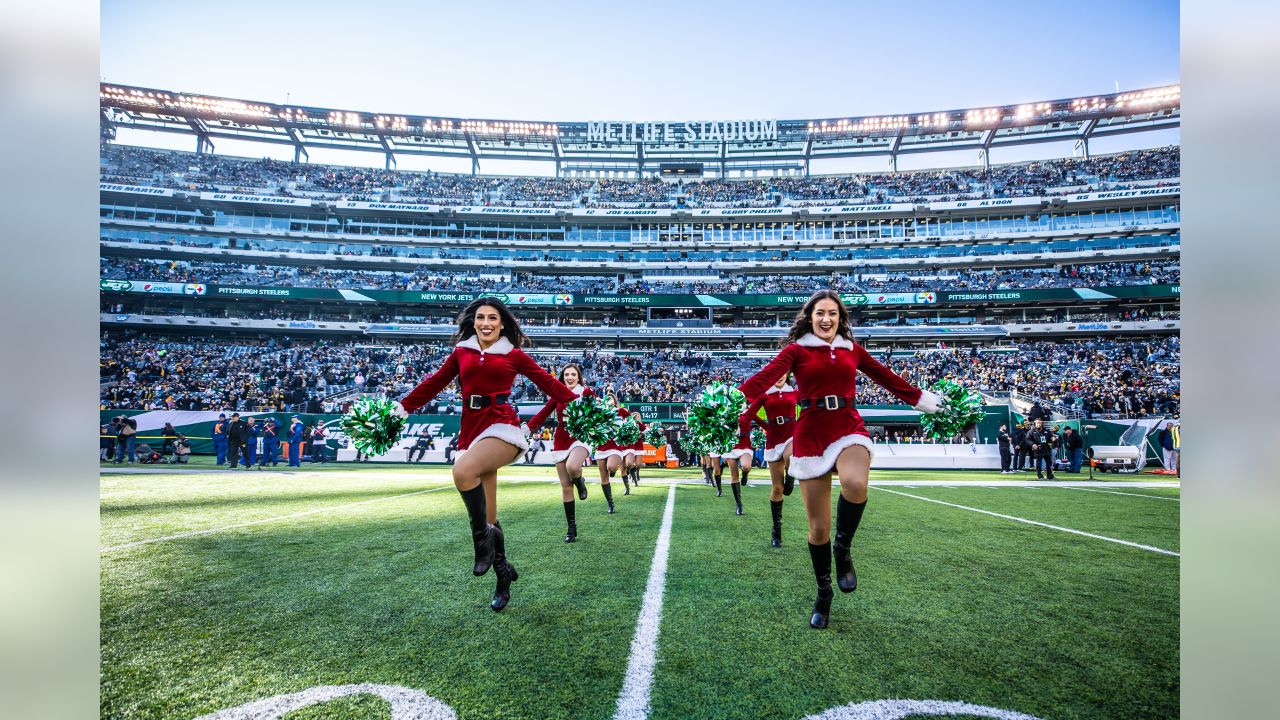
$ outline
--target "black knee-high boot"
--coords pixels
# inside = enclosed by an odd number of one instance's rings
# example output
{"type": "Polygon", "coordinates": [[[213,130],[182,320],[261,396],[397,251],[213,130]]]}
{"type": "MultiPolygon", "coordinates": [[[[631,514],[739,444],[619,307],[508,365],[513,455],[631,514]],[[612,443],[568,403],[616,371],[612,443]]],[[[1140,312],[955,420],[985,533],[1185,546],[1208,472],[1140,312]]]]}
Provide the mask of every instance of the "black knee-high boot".
{"type": "Polygon", "coordinates": [[[469,516],[475,555],[473,574],[477,576],[483,576],[494,563],[495,545],[494,529],[486,522],[486,501],[482,483],[472,489],[460,492],[469,516]]]}
{"type": "Polygon", "coordinates": [[[576,525],[576,512],[575,501],[571,500],[564,503],[564,511],[567,523],[567,533],[565,539],[565,543],[571,543],[576,541],[577,530],[576,525]]]}
{"type": "Polygon", "coordinates": [[[866,502],[858,503],[848,502],[841,493],[837,503],[836,533],[833,547],[838,586],[842,592],[851,592],[857,588],[857,578],[851,558],[851,543],[864,511],[866,502]]]}
{"type": "Polygon", "coordinates": [[[743,515],[743,511],[741,499],[740,483],[731,483],[731,488],[736,506],[736,515],[743,515]]]}
{"type": "Polygon", "coordinates": [[[748,479],[749,469],[743,468],[741,471],[741,485],[745,487],[748,483],[748,479]]]}
{"type": "Polygon", "coordinates": [[[771,546],[776,548],[781,546],[781,522],[783,501],[779,500],[775,501],[771,499],[770,504],[772,519],[772,531],[771,546]]]}
{"type": "Polygon", "coordinates": [[[721,475],[717,474],[713,476],[716,492],[716,496],[719,497],[723,495],[722,488],[722,480],[721,475]]]}
{"type": "Polygon", "coordinates": [[[784,473],[783,494],[785,496],[790,496],[794,490],[796,478],[788,472],[784,473]]]}
{"type": "Polygon", "coordinates": [[[639,483],[639,464],[638,466],[633,467],[631,472],[632,476],[632,482],[636,487],[639,483]]]}
{"type": "Polygon", "coordinates": [[[811,627],[817,629],[827,628],[831,603],[834,595],[831,585],[831,542],[819,545],[808,543],[817,586],[817,594],[810,622],[811,627]]]}
{"type": "Polygon", "coordinates": [[[615,510],[612,494],[611,484],[602,484],[602,490],[607,502],[608,510],[608,514],[613,514],[615,510]]]}
{"type": "Polygon", "coordinates": [[[580,475],[573,479],[573,483],[577,490],[579,500],[585,501],[588,497],[587,486],[583,477],[580,475]]]}
{"type": "Polygon", "coordinates": [[[500,523],[495,522],[493,527],[495,531],[495,548],[494,569],[497,580],[494,596],[491,602],[491,608],[496,612],[501,611],[508,604],[510,597],[510,585],[519,578],[515,567],[507,559],[505,553],[505,538],[500,523]]]}

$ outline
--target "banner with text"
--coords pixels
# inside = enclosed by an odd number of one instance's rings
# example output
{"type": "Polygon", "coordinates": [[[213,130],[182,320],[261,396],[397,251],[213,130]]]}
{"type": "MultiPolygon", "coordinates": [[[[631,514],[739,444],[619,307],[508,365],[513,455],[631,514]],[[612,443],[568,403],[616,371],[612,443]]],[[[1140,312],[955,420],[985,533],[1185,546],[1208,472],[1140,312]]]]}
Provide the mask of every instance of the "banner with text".
{"type": "MultiPolygon", "coordinates": [[[[508,305],[552,307],[766,307],[803,305],[809,294],[663,294],[641,295],[550,293],[450,292],[374,290],[348,290],[329,288],[232,286],[198,283],[180,283],[134,280],[100,279],[101,292],[182,295],[197,297],[246,297],[287,300],[311,300],[393,304],[464,305],[479,297],[498,297],[508,305]]],[[[842,294],[842,299],[851,306],[921,305],[948,305],[982,303],[1016,303],[1087,300],[1092,301],[1137,298],[1180,298],[1180,285],[1156,284],[1094,288],[1072,288],[977,291],[934,291],[842,294]]]]}

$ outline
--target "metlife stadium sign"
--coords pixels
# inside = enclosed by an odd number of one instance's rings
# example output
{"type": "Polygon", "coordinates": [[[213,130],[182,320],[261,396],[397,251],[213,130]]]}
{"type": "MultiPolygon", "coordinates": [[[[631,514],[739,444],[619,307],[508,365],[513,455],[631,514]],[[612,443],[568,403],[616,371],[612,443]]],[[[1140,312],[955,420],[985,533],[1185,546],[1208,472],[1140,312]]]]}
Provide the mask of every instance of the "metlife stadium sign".
{"type": "Polygon", "coordinates": [[[673,122],[588,122],[587,142],[617,144],[662,144],[679,143],[776,141],[778,137],[778,120],[693,121],[673,122]]]}

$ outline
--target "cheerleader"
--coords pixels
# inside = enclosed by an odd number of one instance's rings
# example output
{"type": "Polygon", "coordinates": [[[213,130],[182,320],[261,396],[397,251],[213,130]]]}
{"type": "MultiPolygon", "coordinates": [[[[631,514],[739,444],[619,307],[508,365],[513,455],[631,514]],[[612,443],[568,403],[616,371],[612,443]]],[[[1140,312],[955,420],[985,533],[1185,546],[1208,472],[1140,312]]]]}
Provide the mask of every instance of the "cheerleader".
{"type": "MultiPolygon", "coordinates": [[[[642,421],[641,416],[638,412],[629,412],[629,416],[634,416],[641,434],[641,438],[626,446],[622,447],[623,457],[624,487],[626,487],[628,476],[632,485],[638,486],[639,469],[643,462],[644,448],[643,432],[647,429],[647,424],[642,421]]],[[[629,494],[629,489],[623,494],[629,494]]]]}
{"type": "MultiPolygon", "coordinates": [[[[583,469],[591,453],[591,448],[570,435],[564,422],[564,412],[567,404],[551,399],[527,424],[528,433],[536,432],[554,409],[558,423],[554,433],[552,456],[562,489],[562,498],[567,525],[566,543],[575,542],[577,533],[575,502],[572,489],[576,487],[579,500],[586,500],[588,494],[586,484],[582,476],[583,469]]],[[[558,379],[578,397],[591,397],[595,393],[582,383],[583,373],[581,366],[576,363],[568,363],[560,371],[558,379]]]]}
{"type": "Polygon", "coordinates": [[[759,419],[748,411],[743,413],[738,419],[739,437],[738,441],[734,448],[724,456],[730,470],[731,478],[731,489],[736,505],[736,514],[742,516],[743,512],[740,487],[746,484],[747,474],[751,466],[754,452],[752,447],[750,434],[753,423],[760,423],[759,419]]]}
{"type": "Polygon", "coordinates": [[[858,584],[849,549],[866,506],[868,474],[874,448],[854,403],[856,393],[855,374],[859,370],[904,402],[922,412],[933,413],[942,410],[939,396],[915,387],[870,356],[865,349],[853,341],[848,313],[837,292],[821,289],[809,299],[795,319],[783,349],[767,366],[739,387],[753,403],[790,370],[795,376],[801,414],[795,426],[790,472],[801,481],[802,496],[808,518],[810,555],[817,584],[817,596],[810,622],[811,628],[826,628],[834,594],[831,585],[831,477],[833,469],[839,477],[841,489],[837,506],[834,554],[838,585],[842,592],[852,592],[858,584]]]}
{"type": "Polygon", "coordinates": [[[763,459],[768,465],[771,481],[770,505],[773,525],[771,547],[781,547],[781,521],[783,497],[791,494],[794,488],[795,478],[786,470],[791,458],[791,448],[796,418],[797,393],[788,380],[788,376],[784,375],[763,395],[758,398],[747,410],[747,414],[755,418],[762,409],[765,415],[765,426],[766,440],[763,459]]]}
{"type": "Polygon", "coordinates": [[[722,473],[721,454],[708,451],[705,456],[706,460],[706,466],[712,479],[712,483],[716,489],[716,497],[722,496],[722,473]]]}
{"type": "MultiPolygon", "coordinates": [[[[607,514],[614,514],[615,510],[610,483],[610,478],[614,476],[619,468],[625,461],[627,448],[618,445],[615,440],[611,440],[596,449],[594,456],[600,475],[602,488],[608,507],[607,514]]],[[[626,408],[620,407],[612,389],[608,389],[605,394],[609,401],[615,406],[617,415],[621,418],[626,418],[630,413],[626,408]]],[[[630,494],[627,477],[624,473],[624,494],[630,494]]]]}
{"type": "Polygon", "coordinates": [[[500,612],[510,600],[510,584],[519,578],[515,568],[506,558],[504,533],[497,518],[497,470],[518,460],[529,445],[520,425],[516,408],[509,403],[511,388],[517,373],[525,376],[557,402],[568,403],[578,396],[540,367],[520,348],[529,342],[511,311],[498,299],[486,297],[471,302],[458,318],[458,328],[450,340],[456,345],[439,370],[425,379],[400,401],[397,412],[402,418],[424,406],[457,377],[464,401],[458,442],[459,454],[453,466],[453,479],[469,514],[475,555],[473,575],[482,576],[493,566],[498,582],[490,608],[500,612]]]}

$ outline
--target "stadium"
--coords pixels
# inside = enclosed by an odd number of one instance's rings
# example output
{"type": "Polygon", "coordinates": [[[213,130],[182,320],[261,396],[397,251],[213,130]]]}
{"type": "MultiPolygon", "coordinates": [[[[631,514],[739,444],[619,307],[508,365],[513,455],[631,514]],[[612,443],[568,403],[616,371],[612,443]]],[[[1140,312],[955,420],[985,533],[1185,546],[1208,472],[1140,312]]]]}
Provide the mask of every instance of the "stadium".
{"type": "MultiPolygon", "coordinates": [[[[372,109],[310,107],[103,82],[100,88],[100,452],[102,463],[102,716],[107,717],[655,717],[1166,717],[1178,715],[1180,146],[1148,146],[1145,136],[1179,128],[1179,85],[998,106],[839,118],[576,122],[403,115],[372,109]],[[805,623],[814,596],[800,493],[776,500],[762,444],[749,449],[757,470],[741,482],[717,461],[713,484],[689,448],[691,403],[714,382],[738,386],[771,362],[805,302],[825,288],[840,295],[857,345],[917,389],[948,379],[981,397],[980,419],[943,438],[929,432],[924,411],[862,375],[854,399],[872,446],[868,519],[853,548],[862,585],[837,595],[825,633],[805,623]],[[367,398],[402,399],[451,355],[460,312],[480,298],[500,298],[533,342],[526,353],[549,373],[576,362],[586,383],[662,430],[644,445],[637,477],[586,468],[573,543],[566,543],[551,430],[501,474],[503,525],[521,572],[502,613],[488,610],[491,580],[466,576],[469,547],[451,469],[471,399],[454,383],[411,413],[391,449],[368,458],[343,431],[342,417],[367,398]],[[217,437],[231,413],[300,432],[273,455],[255,429],[240,468],[217,437]],[[1036,421],[1081,443],[1055,446],[1044,478],[1023,442],[1036,421]],[[993,152],[1050,143],[1074,146],[1067,157],[999,164],[993,152]],[[971,151],[973,165],[898,170],[900,158],[971,151]],[[321,148],[369,154],[381,167],[311,163],[321,148]],[[469,174],[397,169],[410,157],[469,162],[469,174]],[[220,154],[220,142],[289,149],[293,160],[220,154]],[[820,174],[823,161],[872,158],[882,172],[820,174]],[[121,142],[125,136],[181,136],[190,151],[121,142]],[[486,175],[486,163],[517,160],[551,172],[486,175]],[[1125,152],[1092,152],[1100,138],[1133,140],[1125,152]]],[[[517,376],[508,400],[526,423],[549,398],[533,379],[517,376]]]]}

